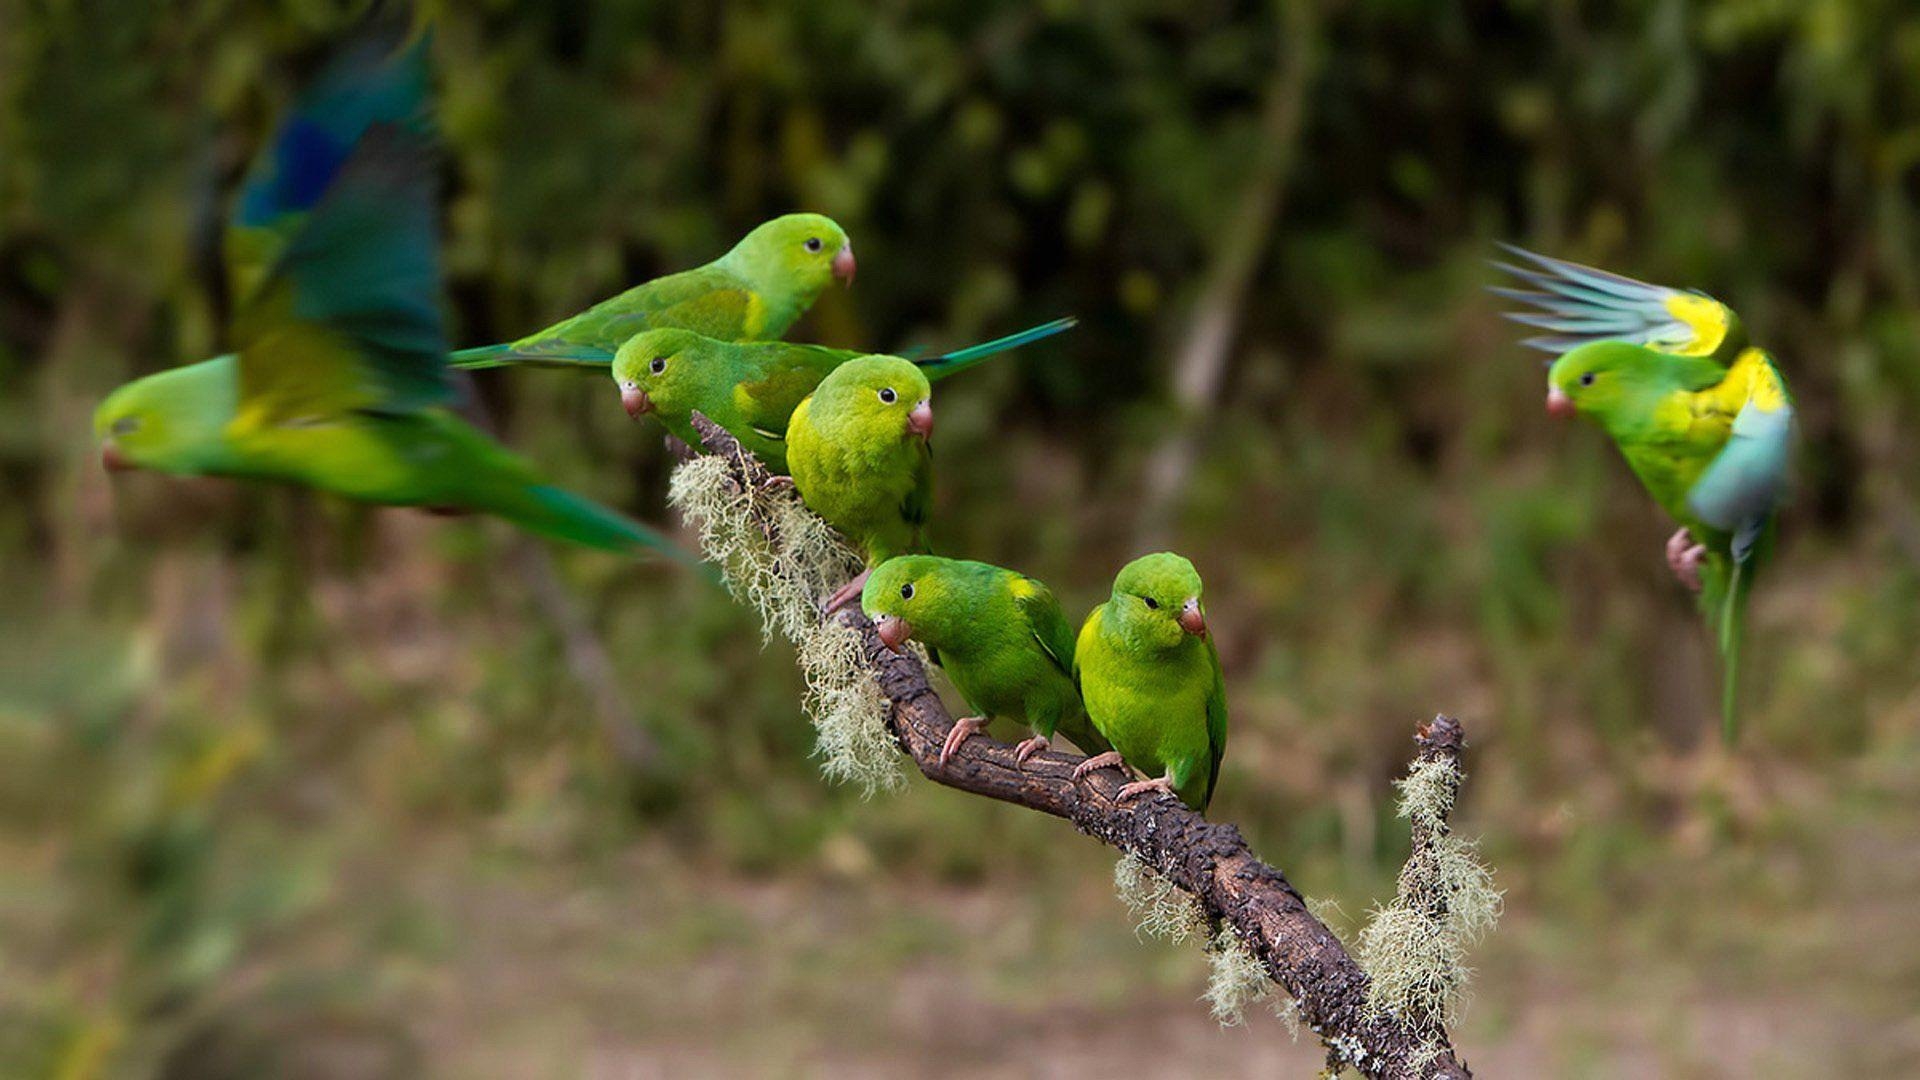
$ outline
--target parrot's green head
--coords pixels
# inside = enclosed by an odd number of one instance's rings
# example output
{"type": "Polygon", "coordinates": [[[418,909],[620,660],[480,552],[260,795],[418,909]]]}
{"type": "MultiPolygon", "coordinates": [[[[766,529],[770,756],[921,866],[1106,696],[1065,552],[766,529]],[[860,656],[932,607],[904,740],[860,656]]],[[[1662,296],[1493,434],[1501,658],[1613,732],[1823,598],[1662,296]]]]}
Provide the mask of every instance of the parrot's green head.
{"type": "Polygon", "coordinates": [[[237,401],[238,370],[235,357],[225,356],[149,375],[119,387],[102,402],[94,415],[94,430],[101,444],[101,463],[112,472],[138,468],[181,474],[216,472],[229,452],[223,430],[234,417],[237,401]]]}
{"type": "Polygon", "coordinates": [[[870,572],[862,594],[862,608],[875,625],[878,636],[892,650],[898,652],[906,641],[916,636],[938,648],[956,628],[953,623],[966,621],[967,615],[963,583],[954,571],[962,565],[953,560],[929,555],[909,555],[890,558],[870,572]]]}
{"type": "Polygon", "coordinates": [[[833,431],[840,441],[857,440],[881,447],[897,439],[930,439],[933,427],[930,383],[918,366],[898,357],[877,354],[855,358],[835,368],[814,390],[809,408],[814,423],[823,430],[833,431]]]}
{"type": "Polygon", "coordinates": [[[1169,551],[1142,556],[1123,567],[1116,578],[1107,611],[1122,635],[1141,648],[1171,649],[1192,638],[1204,638],[1207,633],[1200,576],[1190,561],[1169,551]]]}
{"type": "Polygon", "coordinates": [[[661,328],[644,331],[627,340],[618,351],[612,365],[612,376],[620,392],[622,405],[634,420],[657,409],[665,417],[686,417],[693,409],[712,410],[710,394],[715,386],[728,378],[718,355],[725,344],[685,329],[661,328]]]}
{"type": "Polygon", "coordinates": [[[1658,398],[1676,389],[1698,389],[1718,382],[1725,370],[1709,356],[1679,356],[1623,341],[1599,341],[1580,346],[1560,356],[1548,369],[1547,412],[1560,417],[1586,415],[1612,431],[1616,425],[1649,415],[1658,398]]]}
{"type": "Polygon", "coordinates": [[[749,232],[726,257],[728,265],[767,292],[796,294],[810,300],[836,278],[844,285],[852,285],[857,267],[848,234],[828,216],[810,213],[795,213],[772,219],[749,232]]]}

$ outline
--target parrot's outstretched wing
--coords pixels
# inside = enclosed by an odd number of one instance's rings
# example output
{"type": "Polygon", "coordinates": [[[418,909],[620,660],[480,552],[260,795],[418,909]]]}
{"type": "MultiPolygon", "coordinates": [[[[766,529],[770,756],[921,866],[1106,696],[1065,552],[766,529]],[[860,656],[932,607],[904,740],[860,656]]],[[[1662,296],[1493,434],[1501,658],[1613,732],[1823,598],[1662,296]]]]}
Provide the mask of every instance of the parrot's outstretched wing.
{"type": "Polygon", "coordinates": [[[1494,294],[1529,306],[1532,310],[1507,312],[1506,319],[1548,332],[1525,340],[1524,345],[1557,355],[1595,341],[1622,341],[1681,356],[1717,356],[1739,337],[1739,321],[1730,308],[1701,293],[1645,283],[1610,272],[1534,253],[1512,245],[1501,244],[1502,249],[1527,265],[1495,262],[1495,266],[1529,285],[1530,289],[1489,286],[1494,294]]]}
{"type": "Polygon", "coordinates": [[[397,34],[391,28],[362,36],[331,61],[311,85],[302,91],[266,146],[250,166],[227,223],[223,244],[229,283],[235,301],[244,303],[278,262],[288,242],[300,231],[312,210],[330,188],[367,130],[375,124],[397,124],[426,135],[431,123],[426,101],[429,78],[425,38],[396,51],[397,34]]]}
{"type": "Polygon", "coordinates": [[[1787,483],[1794,413],[1782,379],[1771,361],[1762,361],[1750,384],[1747,399],[1735,417],[1727,443],[1687,493],[1688,506],[1704,523],[1732,534],[1732,554],[1736,562],[1745,562],[1767,521],[1779,503],[1787,483]]]}
{"type": "Polygon", "coordinates": [[[436,242],[432,144],[422,132],[381,122],[370,127],[235,319],[235,342],[240,355],[240,403],[236,423],[273,424],[329,417],[355,410],[402,414],[453,401],[457,394],[447,376],[436,242]]]}

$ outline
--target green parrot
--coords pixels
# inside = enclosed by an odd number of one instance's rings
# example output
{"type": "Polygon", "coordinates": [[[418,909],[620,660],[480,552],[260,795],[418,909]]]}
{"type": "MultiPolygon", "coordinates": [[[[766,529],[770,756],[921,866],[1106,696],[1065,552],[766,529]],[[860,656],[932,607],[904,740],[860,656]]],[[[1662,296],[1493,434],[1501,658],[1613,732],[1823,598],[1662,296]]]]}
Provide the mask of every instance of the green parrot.
{"type": "Polygon", "coordinates": [[[704,266],[645,282],[536,333],[513,342],[461,350],[452,356],[455,367],[473,369],[513,364],[605,368],[625,341],[642,331],[654,328],[680,328],[725,341],[777,340],[805,313],[831,279],[851,286],[857,266],[847,234],[834,220],[815,213],[794,213],[775,218],[753,229],[728,252],[704,266]]]}
{"type": "MultiPolygon", "coordinates": [[[[787,459],[792,483],[807,506],[846,536],[862,553],[869,569],[896,555],[926,552],[922,532],[931,504],[931,437],[933,422],[928,377],[909,360],[873,354],[841,363],[794,409],[787,430],[787,459]]],[[[834,611],[858,597],[867,576],[864,572],[829,596],[825,610],[834,611]]]]}
{"type": "Polygon", "coordinates": [[[433,162],[424,50],[417,46],[388,57],[363,46],[348,49],[296,104],[250,173],[228,228],[230,275],[245,287],[231,331],[238,352],[138,379],[112,392],[95,413],[105,466],[291,482],[365,501],[453,512],[487,512],[550,536],[617,551],[672,547],[655,532],[543,481],[530,466],[454,415],[440,310],[433,162]]]}
{"type": "Polygon", "coordinates": [[[956,720],[943,745],[939,760],[943,766],[966,739],[984,729],[993,717],[1016,719],[1034,732],[1015,749],[1018,764],[1048,747],[1056,730],[1066,735],[1085,752],[1096,753],[1110,748],[1089,724],[1072,674],[1074,635],[1056,599],[1044,584],[1015,572],[981,562],[946,559],[926,554],[892,557],[874,569],[865,582],[861,603],[882,642],[897,653],[910,638],[922,641],[975,714],[956,720]]]}
{"type": "MultiPolygon", "coordinates": [[[[693,446],[700,445],[689,416],[696,410],[730,432],[776,474],[787,474],[786,432],[794,409],[837,367],[864,354],[855,351],[816,345],[776,342],[726,343],[681,328],[643,331],[622,345],[613,364],[613,377],[620,390],[623,406],[634,419],[654,411],[672,434],[693,446]]],[[[1008,336],[930,358],[911,360],[932,382],[945,378],[1000,354],[1069,329],[1078,321],[1066,317],[1008,336]]]]}
{"type": "Polygon", "coordinates": [[[1091,724],[1115,749],[1089,758],[1074,769],[1075,779],[1104,766],[1131,767],[1151,778],[1123,786],[1118,797],[1128,800],[1149,791],[1169,792],[1204,814],[1214,793],[1227,738],[1227,710],[1224,679],[1217,651],[1206,630],[1200,577],[1190,561],[1176,554],[1164,552],[1142,556],[1125,566],[1116,577],[1110,599],[1092,610],[1079,633],[1075,654],[1076,674],[1091,724]]]}
{"type": "Polygon", "coordinates": [[[1557,355],[1548,371],[1547,411],[1557,416],[1588,415],[1611,437],[1646,490],[1680,526],[1666,544],[1666,558],[1677,580],[1700,595],[1701,608],[1722,657],[1722,736],[1731,744],[1738,736],[1737,691],[1738,663],[1746,606],[1756,573],[1771,552],[1777,512],[1785,494],[1795,426],[1793,404],[1782,374],[1771,355],[1750,343],[1743,325],[1731,309],[1704,294],[1659,286],[1506,246],[1529,267],[1496,264],[1533,286],[1533,290],[1496,288],[1492,291],[1536,309],[1507,315],[1516,322],[1550,331],[1526,344],[1557,355]]]}

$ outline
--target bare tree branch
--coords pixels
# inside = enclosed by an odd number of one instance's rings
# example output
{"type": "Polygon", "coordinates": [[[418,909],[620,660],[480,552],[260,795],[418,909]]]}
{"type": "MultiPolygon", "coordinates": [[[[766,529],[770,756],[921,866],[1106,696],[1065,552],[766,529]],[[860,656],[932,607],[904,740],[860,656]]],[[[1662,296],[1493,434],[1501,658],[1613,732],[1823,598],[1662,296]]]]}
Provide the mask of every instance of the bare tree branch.
{"type": "MultiPolygon", "coordinates": [[[[1330,1068],[1350,1067],[1374,1079],[1465,1078],[1471,1075],[1454,1054],[1443,1026],[1429,1018],[1394,1018],[1368,1006],[1369,978],[1338,937],[1309,912],[1301,895],[1277,869],[1259,861],[1234,825],[1209,821],[1169,795],[1122,804],[1116,798],[1123,782],[1116,771],[1099,771],[1078,782],[1070,774],[1079,757],[1046,751],[1018,764],[1012,747],[981,736],[968,740],[943,768],[938,762],[943,741],[953,722],[915,656],[890,652],[861,613],[845,609],[834,617],[861,633],[867,665],[889,704],[888,724],[899,745],[926,777],[940,784],[1064,818],[1081,831],[1139,859],[1199,901],[1209,916],[1222,920],[1248,945],[1274,981],[1299,1003],[1299,1013],[1326,1046],[1330,1068]]],[[[725,431],[696,413],[692,419],[707,452],[728,461],[740,492],[768,492],[769,473],[725,431]]],[[[1458,757],[1463,741],[1458,723],[1442,717],[1419,730],[1420,754],[1458,757]]],[[[756,516],[769,529],[771,518],[756,516]]]]}

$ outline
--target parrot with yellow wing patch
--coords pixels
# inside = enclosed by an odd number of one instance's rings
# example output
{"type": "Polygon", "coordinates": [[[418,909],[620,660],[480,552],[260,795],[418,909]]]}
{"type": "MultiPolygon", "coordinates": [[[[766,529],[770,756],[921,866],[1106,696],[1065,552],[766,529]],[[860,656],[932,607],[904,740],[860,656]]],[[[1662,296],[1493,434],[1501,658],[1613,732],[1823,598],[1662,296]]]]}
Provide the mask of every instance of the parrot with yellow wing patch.
{"type": "Polygon", "coordinates": [[[289,482],[372,503],[492,514],[548,536],[622,552],[673,546],[650,530],[612,511],[544,482],[531,466],[455,415],[440,307],[433,150],[423,47],[392,53],[363,43],[349,48],[297,103],[248,177],[227,232],[230,276],[243,291],[231,332],[238,352],[138,379],[112,392],[95,413],[105,466],[289,482]]]}
{"type": "Polygon", "coordinates": [[[1744,614],[1755,576],[1771,552],[1777,514],[1786,490],[1795,427],[1793,402],[1773,356],[1750,343],[1744,327],[1731,308],[1701,293],[1650,284],[1505,245],[1523,265],[1496,264],[1530,287],[1491,290],[1532,309],[1507,315],[1515,322],[1546,331],[1525,344],[1556,355],[1548,370],[1547,411],[1557,416],[1586,415],[1608,433],[1648,492],[1680,526],[1666,544],[1666,558],[1677,580],[1696,593],[1722,659],[1722,729],[1727,743],[1738,738],[1737,685],[1744,614]]]}
{"type": "Polygon", "coordinates": [[[829,217],[809,212],[777,217],[753,229],[728,252],[708,264],[643,283],[567,319],[514,342],[462,350],[453,354],[453,366],[472,369],[513,364],[607,369],[621,345],[638,332],[656,328],[679,328],[724,341],[778,340],[807,311],[831,280],[851,285],[857,265],[847,233],[829,217]]]}

